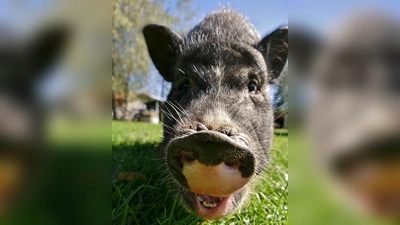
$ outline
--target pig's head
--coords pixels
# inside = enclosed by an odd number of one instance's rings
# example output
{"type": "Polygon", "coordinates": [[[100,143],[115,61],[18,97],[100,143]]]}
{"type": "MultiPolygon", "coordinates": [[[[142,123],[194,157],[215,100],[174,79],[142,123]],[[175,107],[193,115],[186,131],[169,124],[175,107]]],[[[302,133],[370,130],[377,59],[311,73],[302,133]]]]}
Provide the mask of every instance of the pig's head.
{"type": "Polygon", "coordinates": [[[173,83],[163,110],[165,115],[164,128],[164,138],[161,144],[161,152],[179,192],[181,201],[185,206],[205,219],[215,219],[226,215],[238,208],[245,198],[254,179],[267,167],[268,151],[272,142],[272,132],[273,112],[269,90],[273,80],[279,76],[287,59],[288,47],[288,27],[281,27],[261,39],[252,25],[248,23],[242,15],[226,8],[209,15],[184,38],[167,27],[158,25],[148,25],[143,30],[150,55],[156,67],[165,80],[173,83]]]}

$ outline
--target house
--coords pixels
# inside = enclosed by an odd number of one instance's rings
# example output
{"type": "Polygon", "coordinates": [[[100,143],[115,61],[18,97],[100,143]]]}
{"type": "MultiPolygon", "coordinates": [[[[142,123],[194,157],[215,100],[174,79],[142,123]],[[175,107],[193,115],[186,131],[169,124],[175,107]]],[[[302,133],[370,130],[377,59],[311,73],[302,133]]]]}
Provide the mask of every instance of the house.
{"type": "Polygon", "coordinates": [[[163,120],[160,112],[160,108],[163,102],[164,102],[162,98],[148,93],[142,93],[136,94],[131,92],[128,97],[128,103],[126,103],[126,99],[124,94],[114,94],[114,100],[116,116],[117,120],[138,121],[148,122],[153,123],[158,123],[163,120]]]}
{"type": "Polygon", "coordinates": [[[132,100],[127,102],[125,95],[126,94],[114,94],[114,104],[115,110],[114,108],[115,118],[118,120],[125,120],[127,121],[138,120],[141,111],[146,110],[146,106],[144,102],[142,100],[138,99],[132,100]]]}
{"type": "Polygon", "coordinates": [[[141,121],[153,123],[158,123],[163,120],[162,114],[160,108],[164,101],[162,97],[153,95],[148,93],[144,93],[146,94],[140,94],[141,98],[144,99],[146,98],[146,110],[140,113],[139,121],[141,121]]]}

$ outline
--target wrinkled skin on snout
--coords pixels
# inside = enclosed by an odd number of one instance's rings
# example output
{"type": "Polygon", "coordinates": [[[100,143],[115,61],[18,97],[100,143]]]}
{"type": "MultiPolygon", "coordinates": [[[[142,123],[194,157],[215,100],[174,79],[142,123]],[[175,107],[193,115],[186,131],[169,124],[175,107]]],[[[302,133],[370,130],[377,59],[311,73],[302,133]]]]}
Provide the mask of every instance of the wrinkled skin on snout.
{"type": "Polygon", "coordinates": [[[168,170],[174,179],[174,184],[179,192],[182,204],[205,219],[216,219],[231,213],[243,203],[254,180],[267,167],[268,151],[272,142],[272,131],[273,111],[270,100],[269,85],[280,73],[287,59],[287,27],[282,27],[261,39],[251,24],[240,14],[228,9],[222,9],[209,15],[184,38],[167,27],[156,25],[149,25],[144,28],[144,34],[150,55],[156,67],[165,80],[172,82],[172,87],[163,109],[165,115],[164,128],[164,137],[160,149],[168,170]]]}

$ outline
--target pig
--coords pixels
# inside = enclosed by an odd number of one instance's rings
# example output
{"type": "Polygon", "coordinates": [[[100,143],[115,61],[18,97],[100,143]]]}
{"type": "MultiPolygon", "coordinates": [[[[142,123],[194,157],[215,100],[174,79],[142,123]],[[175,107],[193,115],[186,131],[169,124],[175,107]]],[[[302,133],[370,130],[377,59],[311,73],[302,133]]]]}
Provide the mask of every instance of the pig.
{"type": "Polygon", "coordinates": [[[288,58],[288,26],[281,26],[262,38],[243,15],[229,8],[222,8],[209,14],[184,37],[166,26],[151,24],[144,27],[143,32],[151,59],[158,70],[165,80],[172,83],[171,89],[163,108],[165,117],[163,129],[163,140],[160,145],[161,154],[178,194],[181,204],[191,211],[196,211],[198,216],[208,220],[212,220],[226,216],[242,206],[254,183],[268,165],[268,153],[273,139],[273,111],[270,94],[270,86],[279,76],[288,58]]]}
{"type": "Polygon", "coordinates": [[[293,65],[297,74],[303,74],[302,80],[307,80],[311,96],[307,104],[305,121],[315,150],[313,152],[322,172],[332,183],[332,188],[343,193],[343,204],[352,205],[355,210],[379,217],[398,217],[400,213],[400,140],[400,123],[398,117],[400,110],[399,100],[400,80],[399,54],[400,50],[400,23],[386,13],[368,9],[363,9],[344,18],[329,34],[322,37],[303,30],[294,30],[291,37],[293,50],[293,65]]]}

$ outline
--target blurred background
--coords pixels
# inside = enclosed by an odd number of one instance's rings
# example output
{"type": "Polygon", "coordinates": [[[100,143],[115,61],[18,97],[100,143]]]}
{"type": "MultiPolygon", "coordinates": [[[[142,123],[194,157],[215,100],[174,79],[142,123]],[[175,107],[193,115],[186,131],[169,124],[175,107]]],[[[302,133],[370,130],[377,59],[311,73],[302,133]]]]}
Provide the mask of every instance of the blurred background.
{"type": "Polygon", "coordinates": [[[111,28],[112,12],[110,2],[106,1],[33,0],[11,1],[0,1],[0,195],[0,224],[107,224],[110,220],[109,213],[111,208],[109,204],[110,186],[110,139],[111,132],[109,102],[110,98],[111,48],[111,28]]]}
{"type": "Polygon", "coordinates": [[[400,46],[399,38],[400,20],[400,4],[394,1],[289,1],[290,39],[290,103],[292,112],[289,123],[292,130],[290,141],[290,215],[295,224],[398,224],[400,216],[400,139],[399,106],[400,74],[399,66],[400,46]]]}

